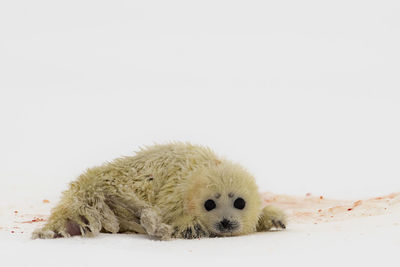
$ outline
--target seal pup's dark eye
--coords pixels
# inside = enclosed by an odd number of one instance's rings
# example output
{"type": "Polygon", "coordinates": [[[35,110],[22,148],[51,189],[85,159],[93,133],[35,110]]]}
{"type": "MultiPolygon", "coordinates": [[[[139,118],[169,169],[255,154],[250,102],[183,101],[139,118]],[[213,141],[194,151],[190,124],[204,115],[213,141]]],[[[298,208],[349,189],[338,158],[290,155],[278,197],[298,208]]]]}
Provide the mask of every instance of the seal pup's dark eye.
{"type": "Polygon", "coordinates": [[[209,199],[204,203],[205,210],[206,209],[208,211],[209,211],[213,210],[216,206],[215,202],[213,200],[209,199]]]}
{"type": "Polygon", "coordinates": [[[234,207],[238,209],[242,209],[244,208],[246,203],[245,204],[245,200],[239,197],[240,198],[237,198],[234,202],[234,207]]]}

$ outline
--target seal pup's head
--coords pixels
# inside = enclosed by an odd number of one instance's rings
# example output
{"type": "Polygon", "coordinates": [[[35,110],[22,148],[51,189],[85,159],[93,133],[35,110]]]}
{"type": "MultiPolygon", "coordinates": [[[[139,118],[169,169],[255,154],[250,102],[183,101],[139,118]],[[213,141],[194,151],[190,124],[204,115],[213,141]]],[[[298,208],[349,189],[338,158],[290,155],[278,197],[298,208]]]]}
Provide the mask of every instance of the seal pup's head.
{"type": "Polygon", "coordinates": [[[199,220],[207,229],[211,235],[220,236],[231,236],[247,234],[255,231],[261,209],[261,201],[257,186],[252,175],[239,165],[224,161],[222,162],[218,161],[217,163],[197,170],[189,180],[189,185],[185,193],[184,202],[185,212],[189,213],[199,220]]]}

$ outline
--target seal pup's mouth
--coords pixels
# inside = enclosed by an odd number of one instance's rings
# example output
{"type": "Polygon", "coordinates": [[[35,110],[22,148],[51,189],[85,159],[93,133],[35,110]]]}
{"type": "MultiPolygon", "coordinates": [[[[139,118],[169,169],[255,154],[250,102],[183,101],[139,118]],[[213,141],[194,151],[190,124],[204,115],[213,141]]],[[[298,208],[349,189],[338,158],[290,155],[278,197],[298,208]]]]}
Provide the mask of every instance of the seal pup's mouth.
{"type": "Polygon", "coordinates": [[[220,221],[215,224],[215,226],[214,226],[218,233],[218,234],[225,235],[233,235],[239,228],[239,224],[237,221],[229,220],[225,218],[222,218],[224,219],[220,221]]]}

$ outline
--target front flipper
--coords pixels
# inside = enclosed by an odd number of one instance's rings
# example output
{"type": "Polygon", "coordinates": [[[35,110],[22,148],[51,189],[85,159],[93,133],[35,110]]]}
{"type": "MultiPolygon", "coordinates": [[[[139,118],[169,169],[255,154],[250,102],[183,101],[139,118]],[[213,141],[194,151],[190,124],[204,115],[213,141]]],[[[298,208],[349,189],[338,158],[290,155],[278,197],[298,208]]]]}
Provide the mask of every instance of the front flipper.
{"type": "Polygon", "coordinates": [[[175,223],[173,228],[174,230],[172,234],[172,238],[192,239],[205,237],[209,237],[210,235],[206,229],[200,222],[195,219],[189,217],[185,219],[187,220],[182,220],[178,223],[175,223]]]}
{"type": "Polygon", "coordinates": [[[287,222],[285,213],[281,210],[273,206],[267,206],[262,210],[257,226],[257,230],[258,232],[267,231],[271,229],[271,228],[282,229],[286,229],[286,226],[287,222]]]}
{"type": "Polygon", "coordinates": [[[156,210],[152,208],[146,208],[141,211],[140,222],[141,226],[146,230],[147,234],[155,238],[157,238],[163,240],[167,240],[171,238],[172,229],[170,225],[163,223],[162,222],[161,218],[156,210]]]}

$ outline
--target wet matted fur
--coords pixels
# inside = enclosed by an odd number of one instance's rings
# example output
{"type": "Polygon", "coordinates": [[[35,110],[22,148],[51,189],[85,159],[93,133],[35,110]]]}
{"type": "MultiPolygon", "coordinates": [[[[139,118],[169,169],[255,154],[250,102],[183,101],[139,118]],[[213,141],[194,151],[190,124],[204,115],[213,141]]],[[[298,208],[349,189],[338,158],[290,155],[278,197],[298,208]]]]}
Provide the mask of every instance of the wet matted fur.
{"type": "Polygon", "coordinates": [[[191,238],[244,235],[258,231],[267,231],[273,228],[285,228],[285,216],[283,212],[271,206],[262,208],[262,202],[253,176],[241,166],[219,157],[208,148],[184,143],[177,142],[167,144],[150,146],[138,152],[134,156],[122,157],[100,166],[89,169],[70,184],[69,189],[64,192],[60,201],[53,209],[49,218],[44,227],[33,232],[32,238],[45,238],[68,237],[76,235],[93,236],[101,232],[116,233],[138,233],[147,234],[154,238],[166,240],[172,238],[191,238]]]}

